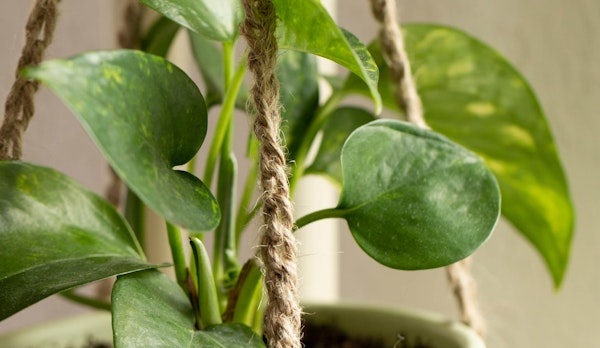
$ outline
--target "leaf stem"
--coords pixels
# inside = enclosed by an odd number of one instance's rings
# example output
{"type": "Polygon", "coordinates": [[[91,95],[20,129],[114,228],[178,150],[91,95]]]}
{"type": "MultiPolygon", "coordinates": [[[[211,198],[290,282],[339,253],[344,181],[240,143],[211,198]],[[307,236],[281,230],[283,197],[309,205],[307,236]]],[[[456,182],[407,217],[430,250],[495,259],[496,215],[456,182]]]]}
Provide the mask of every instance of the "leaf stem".
{"type": "Polygon", "coordinates": [[[185,290],[187,290],[187,268],[185,259],[186,259],[182,243],[181,236],[181,232],[179,228],[171,223],[167,222],[166,224],[170,248],[172,255],[175,271],[177,283],[185,290]]]}
{"type": "Polygon", "coordinates": [[[144,204],[136,194],[128,187],[126,195],[125,208],[124,216],[134,232],[138,242],[143,252],[145,249],[145,219],[144,204]]]}
{"type": "Polygon", "coordinates": [[[230,293],[228,306],[228,310],[231,310],[230,317],[230,321],[243,323],[252,328],[254,332],[262,336],[262,326],[264,310],[265,306],[261,306],[263,299],[263,279],[261,270],[254,259],[250,259],[244,264],[235,287],[230,293]]]}
{"type": "Polygon", "coordinates": [[[304,173],[309,152],[318,133],[327,119],[339,104],[344,97],[344,94],[340,92],[334,92],[329,98],[326,103],[319,108],[315,117],[311,123],[298,149],[294,164],[292,167],[292,171],[290,179],[290,195],[293,195],[298,182],[304,173]]]}
{"type": "Polygon", "coordinates": [[[98,309],[106,310],[111,311],[111,304],[107,302],[98,299],[85,296],[79,295],[75,293],[74,289],[70,289],[60,293],[61,296],[70,300],[74,302],[98,309]]]}
{"type": "Polygon", "coordinates": [[[324,219],[329,218],[341,218],[345,216],[347,212],[346,210],[335,208],[329,208],[327,209],[319,210],[304,216],[297,220],[296,223],[297,228],[301,228],[315,221],[324,219]]]}
{"type": "Polygon", "coordinates": [[[226,305],[227,293],[234,285],[240,268],[237,259],[237,245],[236,241],[234,208],[235,200],[237,165],[234,154],[230,152],[222,155],[220,163],[217,193],[217,197],[222,211],[222,217],[218,229],[216,230],[215,237],[213,257],[214,262],[213,267],[213,271],[218,292],[220,306],[224,309],[226,305]]]}
{"type": "Polygon", "coordinates": [[[238,242],[245,227],[255,215],[258,210],[255,208],[248,212],[248,208],[256,190],[257,177],[258,173],[258,162],[257,160],[259,143],[255,136],[251,135],[250,138],[248,148],[248,156],[250,159],[250,167],[248,170],[242,196],[238,208],[236,218],[236,224],[235,228],[236,232],[236,241],[238,242]]]}
{"type": "Polygon", "coordinates": [[[211,187],[213,178],[214,171],[219,154],[230,124],[235,106],[236,97],[241,86],[246,69],[246,56],[244,56],[238,65],[237,69],[225,94],[224,102],[219,115],[218,122],[216,127],[206,163],[203,180],[207,187],[211,187]]]}

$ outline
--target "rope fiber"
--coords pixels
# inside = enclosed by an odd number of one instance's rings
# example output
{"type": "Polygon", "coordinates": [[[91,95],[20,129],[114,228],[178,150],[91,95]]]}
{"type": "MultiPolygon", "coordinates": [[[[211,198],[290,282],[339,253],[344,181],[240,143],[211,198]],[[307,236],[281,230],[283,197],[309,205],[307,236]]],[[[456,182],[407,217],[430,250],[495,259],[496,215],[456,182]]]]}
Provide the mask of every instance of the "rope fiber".
{"type": "Polygon", "coordinates": [[[23,154],[22,147],[22,137],[32,118],[35,110],[34,101],[34,96],[39,87],[39,82],[24,79],[19,75],[21,70],[26,66],[39,64],[42,60],[46,50],[52,41],[58,16],[57,6],[60,0],[37,0],[29,16],[25,30],[25,44],[22,50],[15,75],[15,79],[5,103],[5,112],[2,126],[0,128],[0,160],[20,160],[23,154]]]}
{"type": "Polygon", "coordinates": [[[275,36],[276,16],[274,5],[271,0],[244,0],[243,4],[247,16],[241,30],[248,43],[248,67],[254,77],[254,83],[251,89],[251,96],[256,112],[253,128],[260,143],[259,161],[263,206],[262,215],[264,223],[260,249],[262,261],[264,265],[265,283],[268,299],[265,315],[264,329],[270,348],[301,348],[301,309],[298,299],[296,259],[297,255],[297,245],[292,231],[293,227],[292,205],[289,199],[289,186],[285,155],[281,144],[280,129],[279,83],[275,74],[278,47],[275,36]]]}

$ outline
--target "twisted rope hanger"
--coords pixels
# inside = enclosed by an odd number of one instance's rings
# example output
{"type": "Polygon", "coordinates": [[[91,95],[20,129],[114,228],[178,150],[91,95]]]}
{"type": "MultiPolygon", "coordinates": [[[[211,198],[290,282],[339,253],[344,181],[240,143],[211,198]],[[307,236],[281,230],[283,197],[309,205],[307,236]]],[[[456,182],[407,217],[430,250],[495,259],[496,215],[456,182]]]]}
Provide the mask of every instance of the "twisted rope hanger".
{"type": "MultiPolygon", "coordinates": [[[[404,41],[398,24],[395,0],[370,0],[373,15],[380,25],[379,36],[384,57],[389,67],[393,81],[397,86],[395,95],[397,103],[405,113],[408,121],[422,128],[429,128],[424,120],[422,102],[417,92],[416,85],[411,74],[410,63],[404,47],[404,41]]],[[[461,321],[472,328],[481,336],[485,336],[486,326],[477,301],[477,294],[476,283],[470,271],[471,257],[446,267],[448,280],[459,307],[461,321]]]]}
{"type": "Polygon", "coordinates": [[[20,70],[26,66],[39,64],[42,60],[46,50],[52,41],[58,15],[57,5],[61,0],[37,0],[29,16],[26,26],[26,38],[17,67],[14,81],[5,103],[5,111],[3,123],[0,129],[0,160],[19,160],[22,156],[22,136],[34,114],[35,109],[34,102],[34,96],[39,87],[39,82],[27,80],[19,76],[20,70]]]}
{"type": "Polygon", "coordinates": [[[275,74],[278,47],[275,36],[276,22],[275,8],[271,0],[243,0],[246,17],[241,30],[248,43],[248,67],[254,77],[254,84],[251,89],[251,97],[256,109],[256,117],[253,125],[255,134],[260,142],[259,163],[263,205],[262,212],[264,229],[261,241],[261,255],[265,270],[265,287],[267,291],[268,299],[265,315],[265,331],[270,348],[301,348],[301,309],[298,299],[296,259],[297,245],[292,231],[293,227],[292,207],[289,198],[289,187],[286,162],[280,139],[279,83],[275,74]]]}

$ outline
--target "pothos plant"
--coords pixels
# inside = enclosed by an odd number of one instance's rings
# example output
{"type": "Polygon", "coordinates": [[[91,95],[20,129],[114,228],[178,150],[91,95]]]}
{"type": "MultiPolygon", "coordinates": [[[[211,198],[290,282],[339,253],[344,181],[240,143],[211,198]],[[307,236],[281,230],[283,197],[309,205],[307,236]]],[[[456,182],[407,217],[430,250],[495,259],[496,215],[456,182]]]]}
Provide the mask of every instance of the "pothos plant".
{"type": "MultiPolygon", "coordinates": [[[[129,190],[123,216],[107,202],[56,170],[20,161],[0,162],[0,320],[46,297],[104,278],[118,275],[108,307],[112,312],[116,346],[220,346],[235,347],[262,346],[262,273],[254,260],[238,260],[238,244],[248,225],[256,214],[255,196],[257,140],[248,134],[246,153],[233,152],[234,110],[246,110],[246,55],[235,56],[243,13],[239,0],[141,0],[161,15],[144,35],[141,49],[91,52],[25,69],[22,76],[41,81],[67,104],[129,190]],[[142,246],[146,231],[138,216],[146,205],[165,219],[176,277],[174,282],[146,260],[142,246]],[[202,79],[203,91],[179,68],[164,58],[177,31],[186,30],[202,79]],[[201,165],[195,159],[206,135],[208,122],[216,123],[206,158],[201,165]],[[214,250],[211,260],[202,241],[206,233],[214,233],[214,250]],[[247,156],[252,164],[246,173],[238,173],[236,158],[247,156]],[[191,256],[186,257],[184,240],[190,240],[191,256]],[[235,198],[238,183],[243,186],[241,198],[235,198]],[[197,166],[204,174],[195,176],[197,166]]],[[[392,95],[394,88],[376,40],[367,47],[352,34],[336,25],[318,0],[274,0],[278,19],[277,36],[280,51],[277,72],[281,85],[281,103],[292,193],[304,175],[324,175],[341,187],[339,205],[298,218],[298,229],[318,219],[345,218],[356,242],[372,258],[390,268],[414,270],[445,266],[467,257],[488,239],[501,212],[533,245],[544,258],[557,287],[565,272],[573,224],[573,213],[563,172],[546,120],[528,84],[518,72],[495,51],[461,31],[437,25],[412,24],[402,27],[430,132],[405,123],[392,95]],[[346,76],[320,76],[316,62],[317,55],[337,62],[351,73],[346,76]],[[346,97],[357,94],[371,98],[374,106],[369,110],[350,104],[346,97]],[[319,80],[326,80],[334,91],[320,104],[319,80]],[[398,119],[381,119],[378,115],[384,106],[398,119]],[[316,158],[309,160],[309,149],[318,148],[316,158]]]]}

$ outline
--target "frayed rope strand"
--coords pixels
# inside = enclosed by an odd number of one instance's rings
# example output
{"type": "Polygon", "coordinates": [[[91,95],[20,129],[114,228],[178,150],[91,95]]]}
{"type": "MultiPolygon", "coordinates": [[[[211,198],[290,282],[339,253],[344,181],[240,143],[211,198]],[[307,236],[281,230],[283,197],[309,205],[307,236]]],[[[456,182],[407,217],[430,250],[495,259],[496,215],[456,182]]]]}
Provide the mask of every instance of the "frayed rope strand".
{"type": "Polygon", "coordinates": [[[395,95],[397,103],[404,112],[409,122],[422,128],[429,128],[424,120],[422,103],[417,91],[411,72],[410,63],[404,46],[404,42],[397,18],[395,0],[370,0],[373,15],[380,25],[379,32],[379,36],[384,56],[390,70],[391,76],[397,87],[395,95]]]}
{"type": "Polygon", "coordinates": [[[268,298],[265,314],[265,332],[270,348],[301,348],[301,309],[298,300],[296,259],[297,255],[297,245],[292,232],[293,226],[292,206],[289,197],[289,185],[284,151],[281,145],[280,128],[279,84],[275,74],[278,47],[275,36],[276,22],[276,15],[273,3],[268,0],[244,0],[243,4],[247,16],[241,30],[248,43],[248,66],[254,77],[254,84],[251,90],[251,97],[256,110],[256,114],[253,129],[261,144],[259,153],[260,181],[263,203],[262,215],[264,224],[260,254],[264,264],[265,282],[268,298]]]}
{"type": "Polygon", "coordinates": [[[58,16],[57,6],[60,0],[37,0],[31,12],[26,25],[26,38],[17,67],[15,80],[5,103],[5,113],[3,123],[0,129],[0,160],[17,160],[22,158],[22,136],[34,114],[34,96],[40,85],[37,81],[29,81],[19,76],[21,69],[27,66],[39,64],[42,60],[46,50],[52,41],[58,16]]]}

